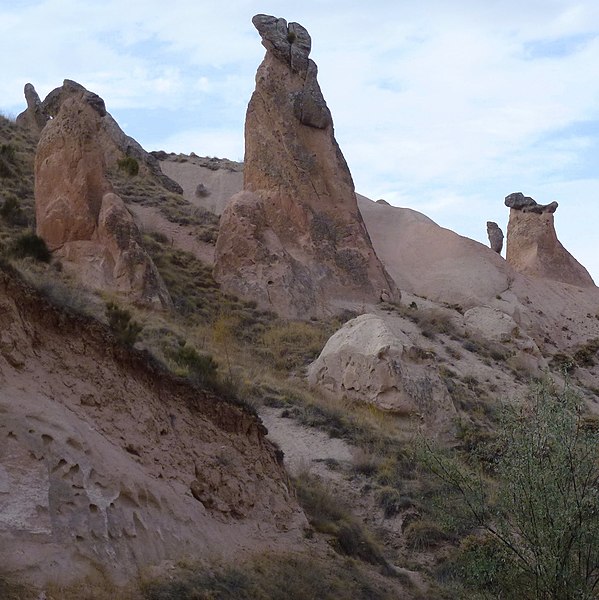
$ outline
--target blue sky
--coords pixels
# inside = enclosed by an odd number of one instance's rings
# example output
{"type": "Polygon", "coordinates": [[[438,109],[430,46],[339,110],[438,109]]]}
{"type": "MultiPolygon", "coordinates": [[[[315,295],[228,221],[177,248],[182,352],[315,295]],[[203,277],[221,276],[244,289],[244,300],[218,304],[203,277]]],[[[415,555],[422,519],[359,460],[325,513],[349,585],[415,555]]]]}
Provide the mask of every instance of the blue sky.
{"type": "Polygon", "coordinates": [[[147,148],[242,159],[245,109],[254,86],[254,74],[265,52],[250,17],[261,11],[304,24],[312,36],[312,57],[319,65],[319,81],[334,118],[336,134],[360,193],[423,212],[443,226],[486,243],[486,220],[495,220],[505,230],[509,213],[502,200],[509,193],[520,190],[543,204],[557,199],[556,228],[562,242],[599,282],[597,227],[599,216],[599,3],[595,0],[372,0],[368,2],[347,0],[258,1],[254,0],[127,0],[0,0],[0,51],[4,57],[0,87],[0,111],[14,116],[24,108],[23,85],[31,81],[42,97],[68,77],[101,95],[121,126],[147,148]]]}

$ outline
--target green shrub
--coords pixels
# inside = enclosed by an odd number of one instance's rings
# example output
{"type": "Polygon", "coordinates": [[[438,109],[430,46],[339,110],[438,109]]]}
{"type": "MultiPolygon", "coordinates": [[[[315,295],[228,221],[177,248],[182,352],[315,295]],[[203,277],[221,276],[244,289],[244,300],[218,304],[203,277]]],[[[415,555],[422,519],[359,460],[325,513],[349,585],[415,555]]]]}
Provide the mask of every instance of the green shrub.
{"type": "Polygon", "coordinates": [[[218,382],[218,365],[211,355],[200,353],[190,345],[185,345],[172,353],[171,357],[176,364],[186,369],[189,377],[193,382],[211,389],[216,389],[218,382]]]}
{"type": "Polygon", "coordinates": [[[127,346],[133,346],[142,328],[136,321],[132,320],[132,316],[128,310],[121,308],[113,302],[106,303],[106,314],[109,325],[119,341],[127,346]]]}
{"type": "Polygon", "coordinates": [[[17,237],[14,241],[10,249],[10,253],[17,258],[31,257],[40,262],[49,262],[51,259],[51,254],[44,240],[32,232],[28,232],[17,237]]]}
{"type": "Polygon", "coordinates": [[[139,164],[135,157],[127,156],[123,158],[118,160],[117,164],[120,170],[121,170],[130,176],[134,176],[138,175],[139,171],[139,164]]]}

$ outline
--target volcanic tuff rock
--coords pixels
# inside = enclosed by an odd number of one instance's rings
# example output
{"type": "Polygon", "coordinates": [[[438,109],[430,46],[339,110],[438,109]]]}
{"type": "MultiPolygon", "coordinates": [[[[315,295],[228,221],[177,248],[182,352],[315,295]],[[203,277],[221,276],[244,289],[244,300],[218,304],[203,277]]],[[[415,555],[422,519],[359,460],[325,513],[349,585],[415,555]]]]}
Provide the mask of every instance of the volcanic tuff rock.
{"type": "Polygon", "coordinates": [[[245,129],[246,150],[244,172],[244,191],[232,197],[221,218],[221,226],[216,248],[215,277],[225,290],[256,300],[262,306],[273,309],[284,316],[304,318],[329,314],[343,307],[378,301],[383,289],[397,300],[400,295],[376,255],[358,209],[351,175],[334,137],[332,119],[317,81],[317,66],[308,57],[311,43],[309,34],[301,25],[266,15],[257,15],[252,19],[268,51],[256,75],[256,88],[248,106],[245,129]]]}
{"type": "Polygon", "coordinates": [[[308,381],[326,392],[352,400],[374,404],[379,408],[407,415],[417,415],[428,422],[439,421],[448,422],[456,412],[446,387],[441,381],[436,370],[434,353],[428,353],[417,347],[406,333],[393,326],[391,317],[383,318],[374,314],[364,314],[348,322],[330,338],[317,359],[309,366],[308,381]]]}
{"type": "Polygon", "coordinates": [[[539,205],[532,199],[519,192],[508,195],[505,199],[506,206],[511,207],[507,233],[507,242],[506,259],[516,271],[532,276],[550,279],[582,287],[595,286],[589,272],[562,246],[557,237],[554,224],[554,214],[558,205],[556,201],[546,205],[539,205]]]}
{"type": "Polygon", "coordinates": [[[504,236],[502,231],[499,227],[497,223],[493,222],[487,222],[487,232],[490,244],[491,249],[500,254],[502,250],[503,246],[503,242],[504,236]]]}
{"type": "Polygon", "coordinates": [[[147,355],[117,346],[107,328],[96,321],[63,313],[21,282],[11,270],[0,264],[0,501],[0,563],[3,573],[43,587],[49,581],[59,585],[103,573],[118,583],[135,578],[145,566],[192,557],[235,556],[241,549],[288,548],[299,545],[306,522],[289,490],[288,480],[273,445],[265,438],[266,430],[254,415],[209,393],[189,386],[161,370],[147,355]]]}
{"type": "Polygon", "coordinates": [[[140,233],[120,198],[115,194],[105,174],[106,170],[103,147],[99,141],[105,109],[96,96],[83,91],[79,96],[72,96],[61,102],[59,111],[43,130],[38,145],[35,164],[35,188],[37,232],[63,262],[85,285],[97,289],[108,289],[123,293],[140,302],[165,306],[170,305],[170,297],[152,261],[143,248],[140,233]]]}
{"type": "Polygon", "coordinates": [[[104,100],[99,96],[75,81],[65,79],[62,86],[56,88],[47,95],[42,103],[32,84],[28,83],[25,87],[25,92],[28,108],[17,117],[17,122],[39,134],[47,122],[58,115],[62,105],[67,99],[84,97],[87,103],[95,107],[101,118],[101,126],[96,135],[96,143],[102,146],[105,162],[108,167],[114,167],[119,159],[125,155],[135,158],[140,164],[141,170],[146,170],[168,190],[177,193],[182,193],[181,187],[162,172],[158,160],[151,154],[145,151],[137,141],[125,134],[111,115],[106,110],[104,100]]]}
{"type": "Polygon", "coordinates": [[[31,130],[37,134],[39,134],[49,119],[49,117],[42,107],[42,103],[34,87],[31,83],[27,83],[24,89],[24,93],[27,104],[27,109],[18,115],[16,119],[17,124],[31,130]]]}

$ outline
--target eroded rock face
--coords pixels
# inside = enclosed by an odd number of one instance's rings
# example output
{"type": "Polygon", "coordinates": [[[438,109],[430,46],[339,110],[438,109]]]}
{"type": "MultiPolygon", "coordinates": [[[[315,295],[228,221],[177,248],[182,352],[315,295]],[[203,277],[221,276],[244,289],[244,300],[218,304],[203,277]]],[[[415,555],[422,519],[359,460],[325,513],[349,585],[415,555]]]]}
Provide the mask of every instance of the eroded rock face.
{"type": "Polygon", "coordinates": [[[59,111],[43,130],[37,149],[35,165],[35,187],[37,232],[70,270],[86,285],[95,289],[106,289],[121,292],[142,303],[166,306],[170,305],[170,297],[151,259],[142,247],[140,234],[122,200],[115,194],[105,174],[106,167],[102,145],[97,142],[105,112],[95,96],[83,92],[78,96],[69,97],[61,103],[59,111]]]}
{"type": "Polygon", "coordinates": [[[556,201],[546,205],[538,205],[533,199],[518,192],[505,197],[505,205],[511,207],[507,233],[507,242],[506,259],[516,271],[532,276],[550,279],[582,287],[594,286],[594,282],[588,272],[564,247],[557,238],[554,223],[554,214],[558,205],[556,201]]]}
{"type": "Polygon", "coordinates": [[[348,322],[330,338],[316,361],[309,366],[308,379],[311,385],[319,387],[323,391],[352,400],[373,404],[379,408],[410,416],[418,416],[430,423],[434,421],[446,421],[456,412],[446,387],[441,381],[434,367],[434,353],[429,356],[414,345],[408,335],[390,328],[383,318],[373,314],[364,314],[348,322]]]}
{"type": "Polygon", "coordinates": [[[58,115],[63,104],[68,98],[84,98],[87,104],[94,107],[101,118],[101,125],[96,134],[96,143],[101,146],[105,162],[108,167],[114,167],[119,159],[125,156],[134,157],[139,163],[141,169],[147,171],[166,189],[175,193],[182,193],[181,187],[174,181],[162,173],[158,160],[151,154],[145,151],[137,141],[125,134],[111,115],[107,112],[104,100],[99,96],[75,81],[65,79],[62,85],[52,90],[41,102],[32,84],[28,83],[25,87],[25,92],[28,108],[17,117],[17,122],[28,128],[36,134],[40,134],[47,122],[58,115]]]}
{"type": "Polygon", "coordinates": [[[24,93],[27,104],[26,110],[19,114],[16,119],[17,124],[39,134],[46,124],[49,119],[49,117],[42,107],[42,103],[34,87],[31,83],[27,83],[24,89],[24,93]]]}
{"type": "Polygon", "coordinates": [[[137,577],[145,567],[191,557],[236,556],[240,551],[268,547],[288,550],[301,542],[305,519],[292,496],[285,471],[260,422],[254,416],[210,394],[189,387],[149,364],[146,356],[117,347],[105,327],[90,319],[67,317],[0,268],[0,552],[3,574],[42,587],[49,582],[59,585],[102,575],[120,584],[137,577]]]}
{"type": "Polygon", "coordinates": [[[487,232],[490,244],[491,249],[500,254],[502,250],[503,246],[503,242],[504,236],[502,231],[499,227],[497,223],[493,222],[487,222],[487,232]]]}
{"type": "Polygon", "coordinates": [[[258,15],[252,19],[268,52],[256,75],[256,89],[249,103],[246,119],[246,148],[244,174],[244,191],[231,199],[221,218],[221,227],[216,249],[215,276],[225,290],[253,299],[285,316],[304,318],[328,314],[346,306],[379,301],[382,289],[398,300],[398,292],[376,255],[358,209],[351,175],[334,137],[331,115],[318,85],[316,64],[308,57],[311,43],[309,34],[301,25],[266,15],[258,15]]]}

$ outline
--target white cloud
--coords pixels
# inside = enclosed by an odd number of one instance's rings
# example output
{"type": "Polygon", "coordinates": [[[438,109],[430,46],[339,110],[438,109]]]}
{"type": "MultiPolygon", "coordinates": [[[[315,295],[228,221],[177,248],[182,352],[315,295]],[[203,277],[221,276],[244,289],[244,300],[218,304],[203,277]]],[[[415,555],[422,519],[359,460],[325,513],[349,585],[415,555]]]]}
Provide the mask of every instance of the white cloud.
{"type": "MultiPolygon", "coordinates": [[[[312,56],[319,66],[319,81],[334,117],[337,136],[360,193],[422,210],[443,225],[476,238],[487,220],[507,221],[503,196],[519,189],[543,202],[552,197],[565,204],[576,197],[580,210],[595,217],[596,183],[588,169],[599,145],[586,131],[571,132],[575,123],[599,121],[599,80],[592,70],[599,61],[599,4],[594,0],[507,0],[500,2],[426,0],[415,2],[392,0],[304,0],[301,4],[269,0],[232,0],[220,3],[190,0],[142,0],[90,2],[75,0],[43,0],[0,6],[0,53],[15,58],[4,62],[0,91],[0,110],[14,114],[23,108],[22,85],[31,80],[42,96],[68,76],[103,96],[110,111],[137,111],[137,120],[165,115],[160,134],[145,133],[141,142],[151,147],[241,158],[243,151],[243,120],[256,69],[265,52],[250,19],[254,13],[265,12],[303,23],[312,35],[312,56]],[[171,135],[162,133],[175,114],[171,135]]],[[[571,240],[584,264],[596,259],[593,244],[583,242],[596,232],[572,233],[580,226],[561,205],[555,220],[567,247],[571,240]]]]}

